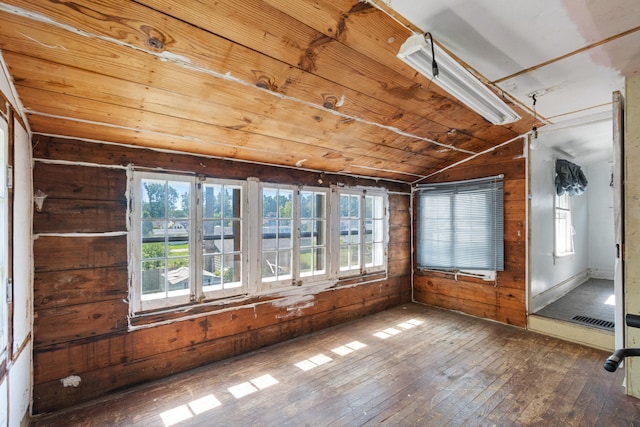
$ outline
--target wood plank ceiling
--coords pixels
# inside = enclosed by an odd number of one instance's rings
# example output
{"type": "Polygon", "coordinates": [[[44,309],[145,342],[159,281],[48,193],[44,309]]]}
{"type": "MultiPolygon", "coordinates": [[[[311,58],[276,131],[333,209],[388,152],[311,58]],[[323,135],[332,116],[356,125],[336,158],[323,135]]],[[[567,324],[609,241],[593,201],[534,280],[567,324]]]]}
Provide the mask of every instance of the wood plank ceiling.
{"type": "Polygon", "coordinates": [[[534,121],[529,112],[513,107],[524,119],[506,126],[492,125],[395,57],[410,29],[380,9],[385,6],[353,0],[232,0],[221,2],[162,0],[38,1],[8,0],[0,3],[0,48],[34,135],[50,135],[110,142],[210,156],[408,182],[413,182],[530,130],[534,121]]]}

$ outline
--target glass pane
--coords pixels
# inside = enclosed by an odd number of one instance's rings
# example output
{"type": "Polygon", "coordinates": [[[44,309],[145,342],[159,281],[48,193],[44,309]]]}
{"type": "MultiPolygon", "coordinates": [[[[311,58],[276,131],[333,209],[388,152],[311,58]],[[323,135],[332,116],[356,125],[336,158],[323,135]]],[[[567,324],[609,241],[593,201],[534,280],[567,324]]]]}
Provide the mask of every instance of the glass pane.
{"type": "Polygon", "coordinates": [[[168,260],[168,266],[167,279],[169,291],[189,289],[190,285],[190,277],[189,258],[178,258],[168,260]]]}
{"type": "Polygon", "coordinates": [[[224,234],[222,225],[222,221],[207,220],[203,222],[203,237],[202,235],[203,253],[205,254],[218,253],[222,251],[222,239],[224,234]]]}
{"type": "Polygon", "coordinates": [[[278,220],[263,220],[262,233],[262,250],[268,250],[276,248],[277,240],[277,228],[278,220]]]}
{"type": "Polygon", "coordinates": [[[373,240],[373,220],[365,220],[365,234],[364,239],[365,237],[365,242],[372,242],[373,240]]]}
{"type": "Polygon", "coordinates": [[[188,218],[190,214],[190,183],[184,182],[173,182],[169,181],[167,189],[167,196],[169,211],[169,218],[188,218]]]}
{"type": "Polygon", "coordinates": [[[314,263],[313,256],[313,251],[310,247],[306,249],[300,249],[300,257],[299,268],[301,274],[307,274],[312,272],[314,263]]]}
{"type": "Polygon", "coordinates": [[[352,245],[349,248],[350,259],[349,263],[350,267],[358,267],[360,264],[360,260],[358,246],[352,245]]]}
{"type": "Polygon", "coordinates": [[[353,218],[359,218],[360,216],[360,197],[355,195],[351,195],[350,197],[350,201],[349,216],[353,218]]]}
{"type": "Polygon", "coordinates": [[[207,255],[203,257],[203,286],[213,286],[221,284],[221,278],[222,258],[219,254],[217,255],[207,255]]]}
{"type": "Polygon", "coordinates": [[[364,217],[367,218],[372,218],[373,216],[374,210],[373,201],[373,197],[369,196],[365,196],[365,208],[364,217]]]}
{"type": "Polygon", "coordinates": [[[347,243],[349,240],[349,227],[350,221],[348,220],[340,220],[340,242],[343,243],[347,243]]]}
{"type": "Polygon", "coordinates": [[[316,193],[315,196],[315,210],[314,208],[316,218],[326,218],[326,194],[324,193],[316,193]]]}
{"type": "Polygon", "coordinates": [[[165,297],[165,282],[164,278],[165,266],[164,260],[157,260],[153,261],[146,261],[142,262],[141,275],[141,287],[142,299],[162,298],[165,297]]]}
{"type": "Polygon", "coordinates": [[[325,248],[320,247],[315,249],[314,258],[314,263],[315,271],[319,274],[324,274],[326,269],[326,252],[325,248]]]}
{"type": "Polygon", "coordinates": [[[164,258],[166,256],[165,251],[165,245],[164,241],[160,242],[146,242],[143,238],[142,249],[142,259],[164,258]]]}
{"type": "Polygon", "coordinates": [[[312,218],[314,213],[313,206],[313,193],[309,192],[300,192],[300,218],[312,218]]]}
{"type": "Polygon", "coordinates": [[[223,260],[223,281],[225,289],[232,287],[236,287],[241,286],[241,254],[225,254],[223,260]]]}
{"type": "Polygon", "coordinates": [[[349,264],[348,263],[349,259],[348,252],[348,245],[340,245],[340,269],[343,270],[348,269],[349,264]]]}
{"type": "Polygon", "coordinates": [[[188,256],[190,252],[189,243],[188,239],[182,239],[176,238],[169,242],[168,249],[168,257],[181,257],[188,256]]]}
{"type": "Polygon", "coordinates": [[[221,210],[222,202],[221,191],[221,186],[217,185],[205,184],[203,187],[203,218],[222,218],[222,208],[221,210]]]}
{"type": "Polygon", "coordinates": [[[276,257],[276,252],[263,252],[262,257],[263,255],[262,276],[264,278],[272,278],[276,277],[277,266],[276,261],[277,255],[276,257]]]}
{"type": "Polygon", "coordinates": [[[313,245],[314,239],[314,230],[313,230],[315,221],[311,220],[302,220],[300,224],[300,247],[309,247],[313,245]]]}
{"type": "Polygon", "coordinates": [[[314,223],[316,228],[314,232],[315,232],[315,244],[318,245],[325,245],[326,239],[326,221],[322,220],[318,220],[314,223]]]}
{"type": "Polygon", "coordinates": [[[241,209],[241,188],[231,187],[225,187],[224,208],[224,218],[240,218],[241,209]]]}
{"type": "Polygon", "coordinates": [[[281,220],[279,225],[278,236],[279,234],[278,245],[279,248],[288,248],[292,247],[292,229],[291,224],[293,223],[289,220],[281,220]]]}
{"type": "Polygon", "coordinates": [[[365,266],[370,266],[373,264],[374,254],[374,245],[371,243],[366,243],[364,246],[364,262],[365,266]]]}
{"type": "MultiPolygon", "coordinates": [[[[360,221],[356,219],[357,220],[351,220],[350,223],[349,230],[349,234],[352,236],[359,236],[360,221]]],[[[352,244],[353,243],[357,242],[357,240],[352,240],[352,244]]]]}
{"type": "Polygon", "coordinates": [[[340,217],[343,218],[348,218],[349,216],[349,196],[347,195],[340,195],[340,217]]]}
{"type": "Polygon", "coordinates": [[[292,218],[292,208],[293,192],[290,190],[280,190],[278,200],[278,210],[280,218],[292,218]]]}
{"type": "Polygon", "coordinates": [[[278,276],[289,276],[291,273],[291,251],[278,251],[278,276]]]}
{"type": "Polygon", "coordinates": [[[166,185],[165,181],[153,180],[142,180],[141,183],[140,193],[142,201],[141,206],[141,213],[142,218],[152,218],[157,219],[166,217],[165,213],[166,201],[166,185]]]}
{"type": "Polygon", "coordinates": [[[263,218],[277,218],[278,209],[277,200],[277,193],[278,193],[276,189],[272,189],[265,188],[263,191],[263,196],[262,200],[263,206],[263,218]]]}

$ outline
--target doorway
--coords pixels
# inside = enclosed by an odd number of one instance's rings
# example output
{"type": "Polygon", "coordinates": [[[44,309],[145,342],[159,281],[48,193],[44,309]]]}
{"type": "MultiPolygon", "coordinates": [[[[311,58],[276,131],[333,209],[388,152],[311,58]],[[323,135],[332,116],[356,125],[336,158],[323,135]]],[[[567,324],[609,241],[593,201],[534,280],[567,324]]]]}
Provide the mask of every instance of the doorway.
{"type": "Polygon", "coordinates": [[[614,192],[614,149],[611,135],[612,124],[610,116],[575,126],[551,130],[538,136],[538,140],[530,140],[528,155],[529,179],[529,322],[529,329],[607,350],[614,350],[615,310],[615,290],[616,248],[614,192]],[[589,181],[583,194],[568,197],[564,211],[560,210],[555,185],[555,164],[558,159],[568,160],[580,166],[589,181]],[[570,245],[563,241],[563,250],[558,250],[558,237],[562,232],[560,215],[568,215],[570,245]],[[592,137],[599,133],[606,143],[596,150],[586,142],[581,143],[579,135],[592,137]]]}

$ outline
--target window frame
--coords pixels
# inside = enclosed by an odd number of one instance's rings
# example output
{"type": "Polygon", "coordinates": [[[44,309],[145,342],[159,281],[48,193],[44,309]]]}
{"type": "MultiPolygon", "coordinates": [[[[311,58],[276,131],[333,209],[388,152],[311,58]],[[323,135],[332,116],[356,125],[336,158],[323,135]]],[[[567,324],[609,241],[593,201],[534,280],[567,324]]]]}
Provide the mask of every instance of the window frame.
{"type": "MultiPolygon", "coordinates": [[[[163,311],[172,311],[203,302],[215,307],[231,298],[246,298],[267,295],[286,295],[302,287],[315,287],[319,289],[334,286],[344,279],[349,280],[371,274],[386,274],[389,235],[388,190],[377,187],[346,187],[334,185],[322,187],[263,182],[256,178],[236,179],[221,179],[177,172],[152,170],[131,165],[127,170],[129,276],[130,314],[132,318],[141,317],[163,311]],[[177,182],[189,185],[190,193],[189,222],[189,282],[188,295],[174,298],[164,296],[156,300],[143,299],[142,262],[144,189],[142,185],[145,180],[159,180],[164,183],[177,182]],[[205,193],[209,185],[224,185],[241,189],[240,202],[240,218],[232,218],[240,223],[240,250],[236,251],[241,269],[239,286],[207,293],[202,287],[207,281],[195,273],[203,268],[205,261],[202,254],[206,252],[204,233],[207,220],[205,193]],[[263,280],[263,198],[265,189],[292,192],[291,219],[291,275],[278,280],[263,280]],[[365,264],[366,258],[361,255],[359,268],[340,272],[339,263],[340,232],[339,225],[339,203],[341,194],[357,195],[363,216],[358,220],[359,229],[364,229],[366,221],[377,223],[376,234],[379,257],[374,265],[365,264]],[[316,252],[324,252],[324,269],[319,268],[311,273],[308,265],[321,265],[322,257],[304,264],[301,254],[306,250],[314,257],[316,252]],[[302,232],[303,227],[314,231],[323,229],[325,240],[313,238],[310,242],[302,232]],[[376,201],[378,212],[375,218],[365,218],[367,200],[376,201]],[[315,204],[320,200],[321,207],[315,204]]],[[[162,214],[166,224],[168,212],[175,211],[179,217],[187,209],[180,206],[181,198],[175,198],[172,210],[166,204],[169,198],[164,197],[165,207],[162,214]]],[[[171,236],[166,225],[151,223],[154,227],[164,231],[165,251],[159,251],[166,260],[171,253],[166,243],[171,236]]],[[[360,233],[360,250],[371,244],[366,233],[360,233]]],[[[177,193],[184,194],[186,189],[176,185],[177,193]]],[[[166,294],[167,285],[163,275],[164,286],[159,286],[166,294]]],[[[166,261],[162,267],[166,273],[170,264],[166,261]]]]}
{"type": "MultiPolygon", "coordinates": [[[[325,187],[298,186],[283,184],[261,183],[259,187],[259,204],[258,208],[260,220],[258,240],[260,267],[257,273],[260,290],[272,290],[295,286],[304,286],[321,282],[326,282],[330,277],[331,219],[331,210],[330,189],[325,187]],[[284,274],[281,280],[277,278],[280,263],[271,263],[270,268],[275,268],[276,278],[264,277],[263,272],[265,262],[270,262],[264,257],[264,252],[273,252],[273,250],[264,251],[264,198],[265,190],[274,191],[290,191],[292,195],[290,237],[291,244],[290,255],[290,269],[289,274],[284,274]],[[300,270],[300,260],[302,233],[301,202],[302,193],[324,194],[324,216],[325,225],[324,229],[325,251],[324,260],[325,264],[324,273],[307,275],[302,274],[300,270]]],[[[280,220],[279,211],[278,216],[275,220],[280,220]]]]}
{"type": "MultiPolygon", "coordinates": [[[[335,213],[333,216],[336,220],[336,230],[332,235],[336,236],[337,240],[333,253],[335,254],[332,261],[335,268],[337,278],[341,279],[379,273],[387,273],[388,256],[389,224],[388,213],[389,209],[388,202],[388,194],[386,190],[382,190],[371,187],[364,188],[358,187],[339,187],[335,193],[335,200],[334,204],[336,208],[335,213]],[[359,261],[357,266],[353,268],[342,268],[341,264],[342,240],[342,224],[343,218],[341,210],[341,196],[359,197],[359,214],[358,223],[359,237],[358,241],[359,261]],[[382,263],[367,265],[365,256],[366,240],[366,201],[367,197],[381,198],[382,210],[382,216],[375,219],[381,221],[382,225],[381,236],[382,263]]],[[[353,221],[353,217],[349,216],[349,221],[353,221]]]]}
{"type": "MultiPolygon", "coordinates": [[[[130,310],[133,315],[158,309],[173,308],[200,301],[206,298],[217,299],[247,294],[247,280],[243,277],[246,273],[246,257],[243,251],[247,246],[246,222],[243,215],[246,210],[246,183],[242,181],[209,178],[205,179],[190,175],[172,173],[141,171],[130,171],[128,195],[131,199],[129,204],[130,232],[129,248],[130,252],[130,292],[132,296],[130,304],[130,310]],[[143,226],[142,209],[142,182],[152,180],[171,182],[180,182],[188,184],[190,189],[189,221],[191,225],[188,234],[189,256],[189,292],[184,294],[154,299],[142,300],[142,230],[143,226]],[[241,188],[240,203],[240,216],[239,220],[241,253],[239,286],[218,290],[205,290],[204,285],[203,275],[193,274],[203,268],[203,211],[204,202],[203,187],[209,184],[241,188]]],[[[164,259],[168,259],[168,254],[165,254],[164,259]]]]}
{"type": "Polygon", "coordinates": [[[504,175],[497,176],[459,181],[430,184],[421,184],[416,187],[417,198],[416,243],[416,267],[421,270],[451,271],[462,272],[494,278],[497,271],[504,271],[504,175]],[[432,219],[434,215],[428,216],[432,226],[423,223],[425,217],[423,213],[438,208],[422,206],[430,198],[434,200],[439,197],[446,202],[443,206],[448,215],[444,217],[432,219]],[[485,222],[474,224],[475,219],[471,219],[470,210],[479,208],[476,204],[471,203],[471,198],[475,193],[491,199],[485,205],[487,214],[483,218],[485,222]],[[442,252],[441,260],[434,262],[436,258],[423,254],[430,249],[423,247],[423,243],[442,244],[451,248],[442,252]],[[477,243],[479,236],[474,233],[486,234],[484,240],[492,243],[485,246],[478,245],[472,238],[459,239],[459,229],[472,231],[477,243]],[[442,239],[425,237],[421,233],[433,233],[434,229],[445,234],[442,239]],[[461,257],[455,250],[458,244],[464,244],[461,257]],[[467,215],[456,216],[462,212],[467,212],[467,215]],[[461,202],[466,211],[460,209],[461,202]],[[481,225],[486,228],[475,227],[481,225]],[[443,219],[448,221],[445,225],[443,219]]]}

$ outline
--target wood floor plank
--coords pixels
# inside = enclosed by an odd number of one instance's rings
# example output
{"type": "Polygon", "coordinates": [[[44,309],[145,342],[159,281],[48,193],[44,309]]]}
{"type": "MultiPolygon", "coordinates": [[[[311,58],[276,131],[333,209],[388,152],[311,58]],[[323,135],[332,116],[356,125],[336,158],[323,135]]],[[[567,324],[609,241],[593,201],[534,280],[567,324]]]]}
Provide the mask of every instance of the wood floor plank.
{"type": "Polygon", "coordinates": [[[33,421],[33,426],[208,426],[213,425],[310,426],[413,425],[436,426],[632,426],[640,417],[640,400],[626,396],[621,385],[624,370],[611,374],[601,368],[607,353],[504,325],[418,304],[407,304],[380,313],[193,370],[159,381],[145,384],[63,412],[39,417],[33,421]],[[375,334],[386,330],[389,334],[384,340],[375,334]],[[299,368],[304,361],[308,370],[299,368]],[[409,328],[408,320],[417,323],[409,328]]]}

